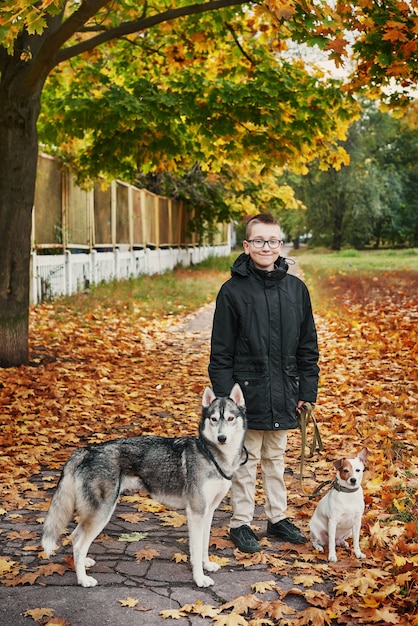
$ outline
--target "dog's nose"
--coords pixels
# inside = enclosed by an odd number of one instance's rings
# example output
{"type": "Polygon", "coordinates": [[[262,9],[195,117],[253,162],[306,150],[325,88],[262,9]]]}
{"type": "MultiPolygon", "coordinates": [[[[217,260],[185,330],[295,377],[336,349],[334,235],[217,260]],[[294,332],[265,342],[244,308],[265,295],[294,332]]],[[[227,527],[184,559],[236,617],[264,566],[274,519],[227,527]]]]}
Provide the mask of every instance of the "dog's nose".
{"type": "Polygon", "coordinates": [[[355,483],[356,485],[357,479],[355,477],[351,477],[353,478],[350,478],[350,483],[354,485],[355,483]]]}
{"type": "Polygon", "coordinates": [[[224,444],[225,443],[227,438],[226,436],[221,434],[222,435],[218,435],[218,442],[222,444],[224,444]]]}

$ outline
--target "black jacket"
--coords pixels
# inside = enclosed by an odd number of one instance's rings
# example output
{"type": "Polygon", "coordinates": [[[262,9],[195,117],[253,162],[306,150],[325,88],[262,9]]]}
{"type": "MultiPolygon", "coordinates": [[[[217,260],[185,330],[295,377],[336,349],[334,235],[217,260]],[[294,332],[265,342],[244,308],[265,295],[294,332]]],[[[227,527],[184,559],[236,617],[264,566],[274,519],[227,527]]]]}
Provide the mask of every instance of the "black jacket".
{"type": "Polygon", "coordinates": [[[232,266],[232,276],[221,288],[217,297],[212,334],[209,374],[215,394],[219,396],[228,396],[235,382],[240,384],[246,401],[248,425],[251,429],[269,430],[297,428],[296,407],[298,400],[316,402],[319,372],[317,338],[308,289],[300,279],[287,273],[288,266],[283,258],[279,258],[273,271],[258,270],[248,255],[242,253],[232,266]]]}

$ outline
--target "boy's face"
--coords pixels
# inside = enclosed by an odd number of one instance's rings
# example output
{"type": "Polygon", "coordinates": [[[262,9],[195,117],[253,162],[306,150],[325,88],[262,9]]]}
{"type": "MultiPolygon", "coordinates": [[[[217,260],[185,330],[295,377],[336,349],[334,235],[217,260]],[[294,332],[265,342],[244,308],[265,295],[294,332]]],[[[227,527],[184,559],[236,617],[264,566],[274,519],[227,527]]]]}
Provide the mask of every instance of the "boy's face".
{"type": "Polygon", "coordinates": [[[256,267],[263,270],[270,271],[274,269],[275,262],[279,256],[283,246],[281,239],[280,226],[271,224],[255,223],[251,228],[249,239],[244,241],[243,244],[245,253],[251,257],[256,267]],[[280,241],[279,247],[275,249],[271,249],[267,242],[262,248],[255,248],[253,241],[254,239],[266,242],[272,240],[280,241]]]}

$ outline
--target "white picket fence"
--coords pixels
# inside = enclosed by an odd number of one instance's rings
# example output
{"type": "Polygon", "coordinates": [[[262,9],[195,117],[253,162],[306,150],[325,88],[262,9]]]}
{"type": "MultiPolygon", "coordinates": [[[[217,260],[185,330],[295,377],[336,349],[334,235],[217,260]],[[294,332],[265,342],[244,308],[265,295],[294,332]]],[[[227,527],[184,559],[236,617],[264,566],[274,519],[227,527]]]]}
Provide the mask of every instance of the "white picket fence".
{"type": "Polygon", "coordinates": [[[31,291],[31,302],[35,304],[61,296],[70,295],[83,290],[94,284],[137,277],[143,274],[157,274],[169,270],[173,270],[178,264],[186,267],[200,262],[211,256],[226,256],[230,254],[232,247],[228,244],[216,246],[194,246],[185,248],[143,249],[122,251],[118,249],[106,252],[100,252],[93,250],[88,253],[73,253],[68,250],[65,254],[51,255],[39,255],[34,250],[32,254],[31,291]]]}

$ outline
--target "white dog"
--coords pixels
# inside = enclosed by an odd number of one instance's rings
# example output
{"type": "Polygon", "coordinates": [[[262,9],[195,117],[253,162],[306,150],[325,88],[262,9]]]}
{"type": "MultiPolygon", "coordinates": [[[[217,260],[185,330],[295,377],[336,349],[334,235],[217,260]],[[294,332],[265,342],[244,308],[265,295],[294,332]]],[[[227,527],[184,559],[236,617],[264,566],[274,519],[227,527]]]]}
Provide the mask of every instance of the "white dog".
{"type": "Polygon", "coordinates": [[[341,459],[334,462],[337,473],[331,489],[320,501],[309,524],[311,541],[314,548],[323,553],[323,546],[328,545],[328,560],[333,563],[338,560],[336,554],[336,544],[348,548],[345,539],[352,535],[354,552],[357,558],[365,558],[365,554],[361,552],[359,544],[362,517],[364,510],[364,499],[361,484],[368,449],[364,447],[354,459],[341,459]]]}

